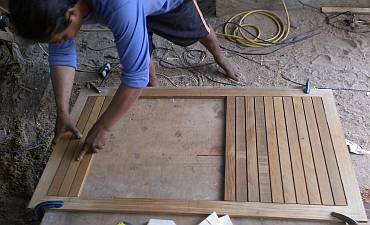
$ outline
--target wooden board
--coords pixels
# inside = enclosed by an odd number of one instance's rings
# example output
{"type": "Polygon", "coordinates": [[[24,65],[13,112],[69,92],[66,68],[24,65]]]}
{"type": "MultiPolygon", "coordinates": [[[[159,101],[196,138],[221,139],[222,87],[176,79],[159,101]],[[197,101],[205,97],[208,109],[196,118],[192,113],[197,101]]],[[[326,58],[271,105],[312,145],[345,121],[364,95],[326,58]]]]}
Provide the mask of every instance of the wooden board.
{"type": "Polygon", "coordinates": [[[370,14],[370,8],[360,8],[342,7],[322,7],[321,10],[324,13],[328,14],[335,13],[335,14],[340,13],[350,12],[356,14],[370,14]]]}
{"type": "MultiPolygon", "coordinates": [[[[330,90],[316,90],[307,96],[299,90],[257,89],[200,89],[196,88],[180,89],[151,88],[145,90],[135,109],[124,118],[114,133],[105,153],[99,154],[95,160],[90,154],[85,162],[77,163],[73,160],[76,152],[83,142],[74,140],[68,135],[56,146],[30,203],[28,207],[33,207],[40,202],[50,200],[64,200],[65,206],[59,210],[144,213],[177,214],[185,215],[208,214],[213,211],[239,217],[257,217],[323,220],[333,220],[329,213],[335,211],[343,213],[359,221],[366,221],[366,217],[348,152],[345,145],[343,132],[335,108],[334,99],[330,90]],[[210,174],[204,168],[218,168],[222,155],[217,149],[223,144],[225,152],[225,178],[223,183],[218,183],[222,177],[216,170],[210,174]],[[130,178],[141,177],[151,173],[158,169],[161,175],[149,185],[130,178]],[[203,167],[193,166],[192,162],[200,159],[190,156],[195,151],[199,157],[214,155],[212,161],[202,161],[203,167]],[[129,132],[139,128],[146,121],[152,124],[160,124],[155,130],[141,129],[141,133],[129,132]],[[195,170],[200,183],[190,183],[185,180],[192,172],[188,168],[195,170]],[[131,174],[129,169],[133,167],[138,168],[148,168],[147,172],[131,174]],[[153,194],[157,188],[164,188],[158,184],[166,185],[166,194],[153,194]],[[209,191],[210,195],[201,197],[195,193],[200,189],[209,191]],[[158,150],[164,151],[163,159],[148,161],[157,157],[158,150]],[[216,192],[224,184],[224,199],[216,192]],[[174,166],[183,168],[181,173],[173,174],[174,166]],[[117,132],[128,138],[113,138],[117,132]],[[146,132],[150,135],[143,140],[138,138],[146,132]],[[213,179],[201,178],[203,173],[213,179]],[[140,105],[148,107],[144,110],[140,110],[140,105]],[[175,138],[165,138],[171,135],[173,131],[175,138]],[[122,154],[121,145],[127,153],[122,154]],[[173,161],[162,161],[168,157],[173,161]],[[134,153],[143,152],[141,156],[134,153]],[[196,130],[188,129],[194,126],[196,130]]],[[[83,93],[77,101],[73,115],[79,119],[77,124],[85,134],[108,105],[114,90],[106,90],[103,96],[83,93]]]]}
{"type": "MultiPolygon", "coordinates": [[[[219,16],[229,15],[230,16],[234,15],[240,12],[249,11],[257,9],[263,9],[276,10],[279,15],[283,19],[285,19],[285,15],[282,13],[278,13],[283,11],[281,0],[274,1],[268,0],[246,0],[242,1],[238,0],[216,0],[216,15],[219,16]]],[[[354,1],[350,0],[340,0],[342,1],[328,0],[323,1],[321,0],[312,0],[308,1],[302,1],[309,5],[318,8],[328,8],[332,11],[335,9],[339,10],[358,9],[353,13],[364,11],[366,11],[366,8],[359,8],[362,7],[369,7],[369,2],[366,0],[358,0],[354,1]],[[322,7],[324,6],[338,6],[336,7],[322,7]],[[355,7],[357,8],[350,8],[355,7]]],[[[302,5],[302,4],[295,0],[285,0],[288,10],[296,9],[309,8],[302,5]]]]}

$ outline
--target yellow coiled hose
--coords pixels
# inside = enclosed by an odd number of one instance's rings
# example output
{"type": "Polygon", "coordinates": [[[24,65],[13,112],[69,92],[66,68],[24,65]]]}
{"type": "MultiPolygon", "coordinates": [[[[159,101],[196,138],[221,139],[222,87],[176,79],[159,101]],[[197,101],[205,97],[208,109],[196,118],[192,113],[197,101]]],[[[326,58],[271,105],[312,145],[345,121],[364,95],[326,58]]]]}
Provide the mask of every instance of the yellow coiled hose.
{"type": "Polygon", "coordinates": [[[285,40],[289,34],[290,30],[290,19],[288,10],[286,5],[285,0],[281,0],[286,14],[287,25],[285,26],[281,18],[273,12],[269,10],[258,10],[248,11],[237,14],[228,20],[225,24],[223,29],[223,33],[216,33],[219,35],[224,36],[228,40],[235,42],[245,47],[250,47],[255,48],[266,47],[270,46],[274,44],[285,40]],[[273,22],[277,28],[277,32],[270,37],[265,39],[261,39],[261,32],[260,28],[252,24],[245,23],[246,18],[252,15],[255,15],[258,14],[266,17],[273,21],[273,22]],[[246,36],[246,29],[251,28],[256,32],[253,39],[246,36]]]}

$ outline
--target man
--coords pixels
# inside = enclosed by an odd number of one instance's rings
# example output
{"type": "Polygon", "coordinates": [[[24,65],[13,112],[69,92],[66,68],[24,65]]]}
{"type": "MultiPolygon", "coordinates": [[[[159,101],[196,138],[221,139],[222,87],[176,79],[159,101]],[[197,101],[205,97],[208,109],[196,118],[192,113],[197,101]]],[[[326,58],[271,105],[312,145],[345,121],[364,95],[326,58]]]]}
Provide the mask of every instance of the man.
{"type": "Polygon", "coordinates": [[[224,70],[227,76],[234,79],[238,79],[231,66],[222,55],[215,33],[206,23],[195,0],[10,0],[9,5],[12,22],[19,35],[27,39],[42,42],[49,42],[49,62],[52,82],[56,99],[57,111],[57,119],[53,144],[57,143],[63,133],[69,131],[73,133],[76,138],[81,138],[81,134],[75,126],[70,117],[69,110],[69,102],[77,63],[74,38],[83,23],[88,22],[102,23],[110,28],[113,33],[122,66],[121,84],[109,106],[89,132],[77,160],[81,160],[87,151],[97,152],[104,147],[109,133],[114,124],[124,115],[141,94],[141,90],[147,86],[150,73],[150,85],[156,85],[154,65],[149,58],[154,47],[152,41],[152,34],[155,33],[179,45],[187,46],[199,41],[213,54],[215,60],[224,70]]]}

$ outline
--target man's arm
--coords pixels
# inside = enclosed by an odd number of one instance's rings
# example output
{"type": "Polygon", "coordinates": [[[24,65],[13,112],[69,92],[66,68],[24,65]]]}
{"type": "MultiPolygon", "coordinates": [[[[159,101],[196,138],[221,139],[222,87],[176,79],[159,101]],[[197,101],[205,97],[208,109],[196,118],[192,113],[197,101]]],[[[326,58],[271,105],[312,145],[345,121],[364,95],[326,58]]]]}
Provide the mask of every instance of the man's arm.
{"type": "Polygon", "coordinates": [[[51,69],[51,76],[55,98],[57,109],[57,119],[55,129],[55,133],[53,141],[53,144],[56,144],[64,133],[68,131],[72,132],[76,138],[81,138],[82,136],[80,132],[76,127],[70,117],[69,108],[69,104],[71,93],[72,88],[74,80],[75,72],[74,68],[66,66],[52,66],[51,69]]]}
{"type": "Polygon", "coordinates": [[[89,132],[86,139],[83,147],[78,155],[77,160],[81,160],[86,153],[90,150],[95,153],[102,149],[107,141],[107,137],[111,129],[118,120],[122,118],[132,105],[138,98],[142,92],[142,88],[134,88],[121,84],[116,93],[112,101],[107,109],[89,132]]]}

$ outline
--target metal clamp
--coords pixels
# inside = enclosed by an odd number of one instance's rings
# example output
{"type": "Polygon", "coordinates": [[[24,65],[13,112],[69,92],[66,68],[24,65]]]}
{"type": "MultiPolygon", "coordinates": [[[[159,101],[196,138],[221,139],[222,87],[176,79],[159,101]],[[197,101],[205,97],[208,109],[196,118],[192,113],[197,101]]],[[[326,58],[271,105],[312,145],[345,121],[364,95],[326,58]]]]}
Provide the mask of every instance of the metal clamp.
{"type": "Polygon", "coordinates": [[[359,225],[358,222],[351,218],[343,214],[335,212],[332,212],[331,215],[332,216],[349,225],[359,225]]]}
{"type": "Polygon", "coordinates": [[[47,202],[42,202],[37,205],[34,209],[34,212],[38,219],[41,221],[46,211],[47,210],[53,208],[60,208],[64,206],[64,202],[62,201],[45,201],[47,202]]]}

